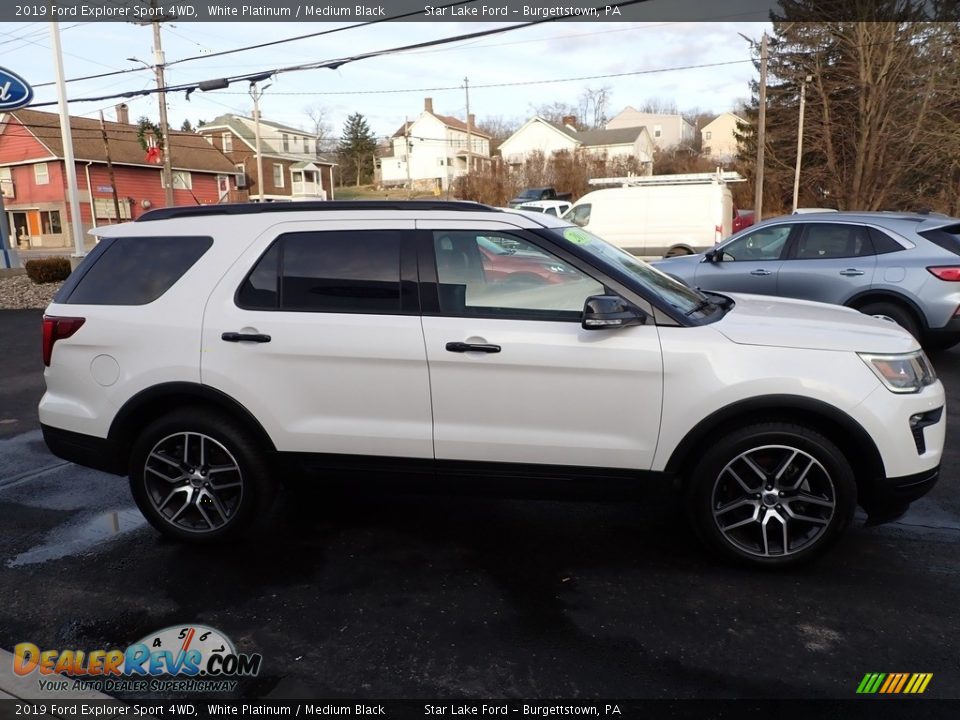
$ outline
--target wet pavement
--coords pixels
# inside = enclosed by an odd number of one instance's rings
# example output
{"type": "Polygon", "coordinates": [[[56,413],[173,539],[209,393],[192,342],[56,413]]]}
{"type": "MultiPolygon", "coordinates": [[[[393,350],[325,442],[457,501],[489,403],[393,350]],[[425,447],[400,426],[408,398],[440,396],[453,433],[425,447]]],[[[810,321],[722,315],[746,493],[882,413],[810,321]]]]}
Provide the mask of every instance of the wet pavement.
{"type": "MultiPolygon", "coordinates": [[[[960,407],[960,349],[934,358],[950,398],[946,463],[940,485],[896,524],[864,528],[862,516],[841,544],[816,564],[790,572],[758,573],[719,564],[704,554],[686,529],[675,501],[667,494],[648,503],[556,502],[294,489],[282,492],[268,527],[250,538],[225,547],[193,548],[162,540],[135,511],[125,480],[63,463],[46,452],[33,416],[15,414],[8,379],[0,377],[0,415],[14,417],[20,431],[0,438],[0,649],[28,640],[44,648],[119,648],[171,624],[202,623],[223,631],[241,651],[264,654],[261,676],[243,681],[236,695],[250,697],[613,697],[630,698],[759,697],[851,697],[866,672],[933,672],[925,697],[960,698],[960,664],[954,638],[960,626],[960,433],[954,408],[960,407]]],[[[20,338],[35,360],[4,352],[7,368],[39,366],[39,350],[20,338]]],[[[0,313],[5,350],[8,321],[28,326],[27,320],[0,313]]],[[[43,391],[34,376],[24,395],[43,391]]]]}

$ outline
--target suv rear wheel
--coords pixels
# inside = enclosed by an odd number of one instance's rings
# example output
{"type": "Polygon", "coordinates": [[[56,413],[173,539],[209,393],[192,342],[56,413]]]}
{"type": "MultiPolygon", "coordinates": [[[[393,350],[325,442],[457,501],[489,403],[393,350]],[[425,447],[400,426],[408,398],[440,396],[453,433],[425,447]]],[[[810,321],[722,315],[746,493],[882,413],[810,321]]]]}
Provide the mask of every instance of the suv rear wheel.
{"type": "Polygon", "coordinates": [[[749,426],[723,436],[694,467],[689,488],[689,508],[698,534],[710,548],[729,558],[752,565],[786,566],[812,559],[835,542],[849,523],[856,504],[855,480],[849,463],[841,451],[829,440],[809,428],[789,423],[770,422],[749,426]]]}
{"type": "Polygon", "coordinates": [[[202,408],[188,408],[172,412],[151,424],[142,432],[133,449],[130,472],[131,491],[140,510],[155,528],[174,539],[198,542],[219,540],[242,533],[258,516],[265,515],[273,495],[273,486],[266,464],[258,453],[259,446],[253,437],[228,416],[202,408]]]}

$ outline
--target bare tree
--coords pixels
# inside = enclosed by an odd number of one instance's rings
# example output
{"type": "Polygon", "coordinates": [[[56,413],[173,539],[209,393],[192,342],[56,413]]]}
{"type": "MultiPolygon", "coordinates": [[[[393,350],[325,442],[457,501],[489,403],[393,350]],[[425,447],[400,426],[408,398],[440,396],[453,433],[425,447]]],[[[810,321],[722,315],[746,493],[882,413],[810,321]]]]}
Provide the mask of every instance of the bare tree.
{"type": "Polygon", "coordinates": [[[679,114],[676,102],[674,100],[670,100],[663,98],[650,98],[643,101],[638,108],[639,112],[655,114],[679,114]]]}
{"type": "Polygon", "coordinates": [[[310,129],[315,139],[315,152],[318,156],[322,151],[330,142],[333,128],[332,123],[328,120],[329,114],[328,109],[321,105],[317,104],[305,106],[303,111],[310,120],[310,129]]]}
{"type": "Polygon", "coordinates": [[[521,120],[514,118],[505,118],[502,116],[492,116],[481,119],[477,124],[477,129],[491,136],[490,149],[491,154],[495,153],[502,142],[512,135],[523,124],[521,120]]]}
{"type": "Polygon", "coordinates": [[[578,119],[578,114],[580,110],[576,105],[561,101],[552,101],[554,102],[531,106],[531,109],[534,114],[550,122],[557,124],[563,124],[564,118],[572,116],[578,119]]]}
{"type": "Polygon", "coordinates": [[[585,128],[601,128],[609,121],[608,113],[612,89],[609,85],[596,88],[586,87],[581,93],[578,99],[579,107],[579,116],[585,128]]]}

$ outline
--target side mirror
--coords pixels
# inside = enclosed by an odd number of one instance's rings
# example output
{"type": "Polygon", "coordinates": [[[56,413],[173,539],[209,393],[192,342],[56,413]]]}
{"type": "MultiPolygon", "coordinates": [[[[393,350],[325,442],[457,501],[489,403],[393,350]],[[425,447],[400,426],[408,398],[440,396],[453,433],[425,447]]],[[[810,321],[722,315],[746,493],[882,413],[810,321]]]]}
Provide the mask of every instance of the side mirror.
{"type": "Polygon", "coordinates": [[[715,248],[704,253],[704,259],[709,262],[713,263],[722,262],[723,251],[715,248]]]}
{"type": "Polygon", "coordinates": [[[628,304],[619,296],[606,295],[604,296],[593,296],[586,299],[582,315],[581,325],[583,329],[590,330],[610,329],[645,324],[649,316],[645,311],[628,304]]]}

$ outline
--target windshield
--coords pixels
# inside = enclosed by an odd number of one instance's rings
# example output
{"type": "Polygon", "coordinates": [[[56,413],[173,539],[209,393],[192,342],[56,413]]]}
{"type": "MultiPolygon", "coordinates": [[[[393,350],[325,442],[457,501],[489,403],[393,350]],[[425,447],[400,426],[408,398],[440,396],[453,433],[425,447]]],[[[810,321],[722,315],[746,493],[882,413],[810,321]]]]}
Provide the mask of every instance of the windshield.
{"type": "Polygon", "coordinates": [[[681,283],[620,248],[579,227],[568,226],[563,228],[552,228],[551,232],[561,235],[566,242],[575,244],[589,253],[601,263],[626,273],[663,301],[685,315],[705,317],[714,314],[723,304],[700,292],[681,283]]]}
{"type": "Polygon", "coordinates": [[[542,190],[538,188],[529,188],[522,191],[518,197],[523,198],[538,199],[542,191],[542,190]]]}

